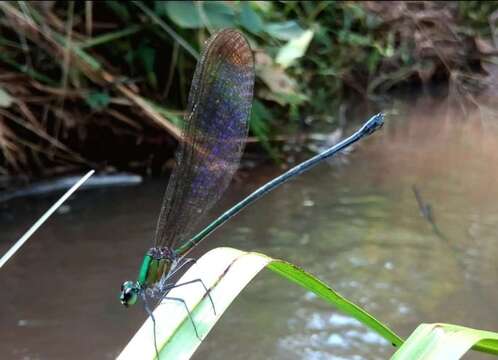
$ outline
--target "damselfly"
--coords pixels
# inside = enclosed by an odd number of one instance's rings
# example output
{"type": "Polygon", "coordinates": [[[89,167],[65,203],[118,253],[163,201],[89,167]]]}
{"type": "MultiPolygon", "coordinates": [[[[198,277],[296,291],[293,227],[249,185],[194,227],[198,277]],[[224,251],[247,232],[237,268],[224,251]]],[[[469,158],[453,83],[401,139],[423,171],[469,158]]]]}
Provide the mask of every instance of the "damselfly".
{"type": "MultiPolygon", "coordinates": [[[[208,40],[194,74],[189,96],[187,117],[181,144],[176,155],[177,164],[168,183],[157,225],[153,247],[148,250],[141,265],[137,281],[127,281],[122,284],[120,299],[124,306],[134,305],[140,297],[150,296],[160,301],[168,299],[167,292],[173,288],[197,282],[209,293],[201,280],[178,284],[171,284],[171,277],[184,266],[194,260],[186,258],[186,254],[216,229],[244,208],[262,196],[291,178],[309,169],[322,160],[331,156],[381,127],[383,123],[383,114],[377,114],[369,120],[354,134],[329,149],[298,165],[264,185],[224,213],[200,232],[193,236],[193,231],[201,218],[215,203],[226,189],[239,163],[247,135],[254,85],[254,62],[252,52],[244,36],[236,30],[228,29],[216,33],[208,40]]],[[[168,298],[180,302],[186,305],[183,299],[168,298]]]]}
{"type": "MultiPolygon", "coordinates": [[[[120,299],[124,306],[133,305],[141,295],[147,302],[147,295],[158,300],[163,300],[170,289],[188,284],[171,285],[169,281],[172,275],[186,264],[193,261],[183,256],[199,242],[191,239],[193,230],[207,210],[213,206],[227,187],[238,166],[248,132],[248,122],[252,103],[254,80],[254,63],[252,51],[243,35],[235,30],[227,29],[217,33],[208,40],[195,71],[189,95],[187,112],[182,137],[182,141],[176,154],[177,163],[168,183],[154,237],[154,246],[148,250],[145,256],[136,282],[127,281],[122,285],[120,299]],[[175,248],[175,244],[181,244],[181,248],[175,248]]],[[[201,280],[195,280],[200,284],[205,287],[201,280]]],[[[182,299],[173,299],[184,303],[182,299]]]]}

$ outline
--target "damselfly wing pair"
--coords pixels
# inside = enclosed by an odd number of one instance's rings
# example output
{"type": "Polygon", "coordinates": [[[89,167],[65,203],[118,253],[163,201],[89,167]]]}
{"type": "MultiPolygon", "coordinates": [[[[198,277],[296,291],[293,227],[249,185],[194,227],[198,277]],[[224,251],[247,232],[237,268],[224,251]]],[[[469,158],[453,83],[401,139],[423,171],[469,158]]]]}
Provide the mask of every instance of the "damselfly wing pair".
{"type": "MultiPolygon", "coordinates": [[[[185,255],[216,229],[248,205],[291,178],[311,168],[322,160],[331,156],[381,127],[383,123],[383,114],[375,115],[353,134],[334,146],[291,169],[267,183],[225,212],[212,223],[195,235],[194,231],[203,215],[214,205],[228,186],[239,164],[247,135],[255,79],[253,54],[245,37],[238,30],[227,29],[214,34],[207,42],[195,71],[189,95],[187,112],[182,139],[176,154],[177,163],[168,183],[154,237],[154,246],[148,250],[142,263],[137,281],[127,281],[122,284],[120,299],[124,306],[134,305],[141,296],[145,300],[149,295],[159,301],[167,298],[168,291],[175,287],[188,284],[171,284],[171,277],[190,261],[185,255]]],[[[202,280],[193,280],[203,286],[202,280]]],[[[183,299],[172,298],[178,301],[183,299]]]]}

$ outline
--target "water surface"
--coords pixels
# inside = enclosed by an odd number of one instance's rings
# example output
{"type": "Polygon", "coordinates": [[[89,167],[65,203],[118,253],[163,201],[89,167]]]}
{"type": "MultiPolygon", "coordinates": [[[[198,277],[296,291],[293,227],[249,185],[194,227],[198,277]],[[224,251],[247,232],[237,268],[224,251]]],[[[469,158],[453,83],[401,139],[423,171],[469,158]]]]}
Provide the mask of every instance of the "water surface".
{"type": "MultiPolygon", "coordinates": [[[[445,107],[417,103],[412,109],[393,118],[382,131],[362,143],[343,161],[323,164],[260,200],[210,237],[196,253],[220,246],[256,251],[293,262],[312,273],[386,323],[402,336],[408,336],[420,322],[445,322],[498,331],[498,266],[497,262],[498,206],[498,135],[492,123],[476,117],[463,120],[449,117],[445,107]],[[431,204],[437,225],[443,235],[439,236],[421,215],[412,190],[413,184],[418,187],[425,201],[431,204]]],[[[123,309],[118,300],[119,287],[123,280],[135,278],[141,259],[151,240],[166,180],[151,180],[138,187],[95,190],[77,193],[62,211],[55,215],[0,272],[0,286],[3,290],[0,312],[0,352],[4,359],[110,359],[116,356],[146,317],[142,308],[123,309]]],[[[196,353],[194,359],[385,359],[393,353],[393,348],[380,337],[353,319],[337,311],[313,295],[265,270],[238,297],[196,353]]],[[[20,199],[0,205],[0,251],[4,252],[57,197],[44,198],[20,199]]],[[[283,170],[273,167],[240,172],[217,210],[226,208],[283,170]]]]}

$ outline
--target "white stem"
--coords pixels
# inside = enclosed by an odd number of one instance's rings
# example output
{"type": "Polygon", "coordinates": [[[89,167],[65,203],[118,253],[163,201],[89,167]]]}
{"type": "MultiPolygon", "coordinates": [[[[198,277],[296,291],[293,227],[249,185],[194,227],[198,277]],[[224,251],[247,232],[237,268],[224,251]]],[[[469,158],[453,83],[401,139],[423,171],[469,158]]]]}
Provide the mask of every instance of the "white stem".
{"type": "Polygon", "coordinates": [[[32,235],[62,204],[96,171],[92,170],[87,173],[76,183],[60,198],[39,218],[19,240],[0,258],[0,269],[7,262],[32,235]]]}

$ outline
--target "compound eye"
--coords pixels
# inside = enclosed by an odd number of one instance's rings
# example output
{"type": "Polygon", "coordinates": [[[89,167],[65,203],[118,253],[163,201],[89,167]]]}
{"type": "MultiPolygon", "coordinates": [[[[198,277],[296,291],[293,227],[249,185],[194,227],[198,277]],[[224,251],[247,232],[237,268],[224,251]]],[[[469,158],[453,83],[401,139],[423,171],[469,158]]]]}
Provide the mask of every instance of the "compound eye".
{"type": "Polygon", "coordinates": [[[124,284],[123,288],[124,288],[122,292],[121,293],[120,299],[122,304],[127,307],[136,303],[138,298],[137,290],[135,288],[128,286],[126,286],[130,284],[124,284]]]}
{"type": "Polygon", "coordinates": [[[131,281],[125,281],[121,286],[121,292],[125,291],[127,289],[132,288],[134,287],[134,283],[131,281]]]}
{"type": "Polygon", "coordinates": [[[125,306],[128,307],[129,305],[133,305],[137,300],[137,292],[138,292],[134,285],[135,284],[131,281],[125,281],[121,286],[120,299],[121,303],[125,306]]]}

